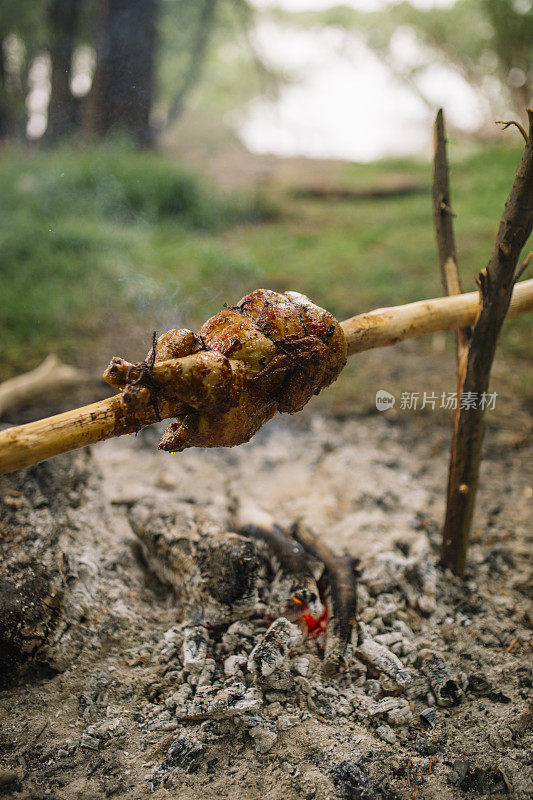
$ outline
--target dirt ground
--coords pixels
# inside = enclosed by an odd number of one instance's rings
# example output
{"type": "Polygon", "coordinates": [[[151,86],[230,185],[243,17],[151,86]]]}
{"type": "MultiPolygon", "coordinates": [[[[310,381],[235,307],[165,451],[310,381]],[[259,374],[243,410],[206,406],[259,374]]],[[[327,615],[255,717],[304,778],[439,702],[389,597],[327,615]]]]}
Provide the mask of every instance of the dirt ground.
{"type": "MultiPolygon", "coordinates": [[[[457,799],[468,795],[530,798],[533,791],[529,565],[533,479],[531,452],[507,431],[489,430],[466,581],[462,584],[436,567],[447,468],[449,427],[430,415],[329,415],[314,413],[274,420],[248,444],[232,450],[188,451],[173,457],[156,451],[154,428],[0,479],[1,547],[5,566],[0,600],[3,644],[2,671],[9,680],[1,694],[0,793],[14,799],[178,798],[190,800],[230,797],[236,800],[322,800],[338,798],[457,799]],[[279,683],[254,683],[252,646],[263,638],[267,624],[259,606],[248,618],[207,631],[207,650],[195,676],[185,654],[188,630],[182,595],[156,578],[132,528],[132,511],[148,507],[155,521],[200,514],[227,530],[235,498],[250,498],[283,525],[302,519],[338,550],[359,558],[359,639],[354,641],[353,663],[329,677],[321,673],[321,639],[303,638],[287,654],[279,683]],[[215,686],[235,688],[236,674],[242,682],[239,711],[193,714],[200,694],[215,686]],[[442,674],[452,697],[439,696],[442,674]]],[[[277,578],[268,572],[265,585],[277,578]]]]}

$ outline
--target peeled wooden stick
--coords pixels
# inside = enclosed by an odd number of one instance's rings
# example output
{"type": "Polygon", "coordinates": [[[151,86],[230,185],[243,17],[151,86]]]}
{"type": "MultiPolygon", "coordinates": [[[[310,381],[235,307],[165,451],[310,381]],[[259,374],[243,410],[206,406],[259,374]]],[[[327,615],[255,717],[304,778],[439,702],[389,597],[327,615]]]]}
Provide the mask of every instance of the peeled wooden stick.
{"type": "MultiPolygon", "coordinates": [[[[0,475],[30,466],[62,453],[110,438],[137,431],[157,421],[156,410],[150,405],[128,407],[120,393],[110,398],[45,419],[0,431],[0,475]]],[[[348,345],[348,354],[352,355],[369,349],[393,345],[401,341],[440,331],[449,330],[473,324],[479,311],[479,293],[473,293],[421,301],[401,306],[379,309],[353,317],[341,323],[348,345]]],[[[508,316],[517,316],[533,310],[533,279],[515,285],[508,316]]],[[[158,412],[162,420],[180,414],[179,404],[160,398],[158,412]]],[[[172,362],[167,361],[153,367],[153,377],[156,382],[159,370],[163,381],[172,362]]]]}
{"type": "MultiPolygon", "coordinates": [[[[477,291],[465,294],[416,302],[399,306],[378,309],[355,316],[341,323],[348,345],[348,354],[352,355],[370,349],[393,345],[404,340],[446,330],[452,330],[470,325],[475,321],[479,308],[479,295],[477,291]]],[[[515,317],[533,310],[533,278],[515,286],[507,317],[515,317]]]]}

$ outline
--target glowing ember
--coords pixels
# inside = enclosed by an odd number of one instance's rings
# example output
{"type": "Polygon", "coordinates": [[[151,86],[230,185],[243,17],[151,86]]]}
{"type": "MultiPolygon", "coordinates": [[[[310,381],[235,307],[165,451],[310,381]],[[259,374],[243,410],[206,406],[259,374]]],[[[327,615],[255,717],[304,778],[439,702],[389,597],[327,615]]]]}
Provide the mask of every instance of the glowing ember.
{"type": "Polygon", "coordinates": [[[307,634],[310,636],[318,635],[326,630],[328,615],[327,608],[323,607],[319,615],[313,614],[310,609],[310,605],[296,595],[292,595],[290,599],[294,603],[296,614],[293,618],[295,622],[304,622],[307,634]]]}
{"type": "Polygon", "coordinates": [[[307,627],[308,635],[317,635],[325,631],[327,626],[328,614],[327,608],[324,608],[322,613],[317,619],[308,613],[302,614],[302,619],[306,626],[307,627]]]}

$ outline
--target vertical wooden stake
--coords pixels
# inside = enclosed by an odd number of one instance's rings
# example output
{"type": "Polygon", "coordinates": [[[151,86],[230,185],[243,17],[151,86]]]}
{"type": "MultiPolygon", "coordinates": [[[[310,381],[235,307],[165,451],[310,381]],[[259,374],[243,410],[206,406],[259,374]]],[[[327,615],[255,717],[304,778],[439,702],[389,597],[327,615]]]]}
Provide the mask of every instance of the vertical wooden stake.
{"type": "MultiPolygon", "coordinates": [[[[453,214],[451,202],[445,128],[443,110],[439,108],[434,126],[433,199],[433,212],[442,285],[445,292],[448,296],[462,294],[462,288],[458,270],[456,247],[453,226],[453,214]]],[[[470,335],[470,328],[459,328],[455,335],[458,367],[458,397],[462,389],[461,374],[461,364],[465,359],[467,354],[470,335]]]]}
{"type": "MultiPolygon", "coordinates": [[[[448,296],[461,294],[462,290],[457,261],[457,253],[453,225],[454,214],[452,210],[445,124],[443,110],[439,109],[435,120],[433,132],[434,155],[433,166],[433,213],[442,286],[448,296]]],[[[457,364],[457,403],[455,417],[457,423],[466,372],[471,327],[462,327],[455,332],[455,344],[457,364]]],[[[451,488],[454,484],[457,447],[455,423],[450,457],[447,493],[447,506],[450,502],[451,488]]]]}
{"type": "Polygon", "coordinates": [[[477,283],[480,291],[480,311],[465,351],[464,362],[459,363],[459,380],[464,370],[461,393],[476,402],[462,406],[459,393],[452,440],[446,513],[443,530],[441,561],[460,577],[464,576],[470,531],[475,504],[484,431],[484,418],[491,368],[495,353],[498,336],[508,308],[515,279],[515,272],[520,254],[533,228],[533,109],[528,109],[530,132],[500,223],[494,247],[488,265],[479,274],[477,283]]]}

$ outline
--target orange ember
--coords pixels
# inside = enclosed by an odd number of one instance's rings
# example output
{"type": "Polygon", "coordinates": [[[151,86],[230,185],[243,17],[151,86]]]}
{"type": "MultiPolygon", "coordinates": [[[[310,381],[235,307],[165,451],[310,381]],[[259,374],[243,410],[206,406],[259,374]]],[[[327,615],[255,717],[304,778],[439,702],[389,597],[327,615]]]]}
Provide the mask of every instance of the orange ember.
{"type": "Polygon", "coordinates": [[[307,613],[302,615],[302,619],[306,626],[308,631],[308,635],[317,635],[326,630],[328,617],[328,612],[326,607],[318,619],[307,613]]]}

